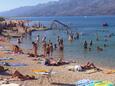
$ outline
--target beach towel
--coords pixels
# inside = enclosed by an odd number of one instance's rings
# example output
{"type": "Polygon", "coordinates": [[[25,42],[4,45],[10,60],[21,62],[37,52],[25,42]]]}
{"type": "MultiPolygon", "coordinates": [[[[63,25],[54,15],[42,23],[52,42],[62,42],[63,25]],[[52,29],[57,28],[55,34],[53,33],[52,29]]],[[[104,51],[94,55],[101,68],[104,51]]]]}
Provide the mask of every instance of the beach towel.
{"type": "Polygon", "coordinates": [[[112,82],[106,81],[95,81],[95,85],[93,86],[114,86],[112,82]]]}
{"type": "Polygon", "coordinates": [[[21,86],[21,85],[13,83],[9,83],[11,84],[1,84],[0,86],[21,86]]]}
{"type": "Polygon", "coordinates": [[[9,64],[5,66],[27,66],[27,64],[17,63],[7,63],[9,64]]]}
{"type": "Polygon", "coordinates": [[[19,63],[12,63],[4,62],[0,62],[0,65],[3,66],[15,66],[13,67],[18,66],[27,66],[27,64],[19,63]]]}
{"type": "Polygon", "coordinates": [[[5,53],[11,53],[13,51],[9,50],[0,50],[1,51],[5,53]]]}
{"type": "MultiPolygon", "coordinates": [[[[36,74],[42,75],[46,74],[50,74],[47,72],[33,72],[36,74]]],[[[51,72],[52,76],[54,74],[57,74],[57,72],[51,72]]]]}
{"type": "MultiPolygon", "coordinates": [[[[93,80],[89,80],[89,79],[83,79],[83,80],[80,80],[75,83],[76,86],[91,86],[91,85],[88,85],[95,82],[93,80]]],[[[93,86],[93,85],[92,86],[93,86]]]]}
{"type": "Polygon", "coordinates": [[[0,57],[0,61],[5,60],[13,60],[13,58],[5,57],[0,57]]]}
{"type": "Polygon", "coordinates": [[[106,81],[101,81],[97,80],[93,81],[95,80],[84,79],[82,80],[80,80],[75,83],[76,86],[114,86],[112,82],[106,81]]]}
{"type": "Polygon", "coordinates": [[[0,66],[5,66],[5,63],[7,62],[0,62],[0,66]]]}
{"type": "Polygon", "coordinates": [[[85,72],[86,74],[90,74],[94,73],[99,72],[98,70],[94,69],[89,69],[91,70],[86,70],[85,72]]]}
{"type": "MultiPolygon", "coordinates": [[[[49,71],[47,70],[32,70],[35,74],[39,74],[44,75],[45,74],[49,74],[49,71]]],[[[57,74],[59,72],[53,72],[52,70],[51,74],[57,74]]]]}
{"type": "Polygon", "coordinates": [[[112,74],[115,73],[115,70],[111,70],[104,73],[108,74],[112,74]]]}
{"type": "Polygon", "coordinates": [[[48,72],[48,70],[32,70],[32,72],[48,72]]]}

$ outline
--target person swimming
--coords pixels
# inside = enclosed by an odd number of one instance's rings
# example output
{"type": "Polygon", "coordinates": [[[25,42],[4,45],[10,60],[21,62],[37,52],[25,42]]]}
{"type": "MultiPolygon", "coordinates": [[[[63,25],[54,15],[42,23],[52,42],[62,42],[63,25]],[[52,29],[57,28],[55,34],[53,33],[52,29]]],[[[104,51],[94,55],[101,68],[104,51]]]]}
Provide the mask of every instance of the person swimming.
{"type": "Polygon", "coordinates": [[[103,51],[103,48],[102,48],[98,46],[97,47],[97,51],[103,51]]]}

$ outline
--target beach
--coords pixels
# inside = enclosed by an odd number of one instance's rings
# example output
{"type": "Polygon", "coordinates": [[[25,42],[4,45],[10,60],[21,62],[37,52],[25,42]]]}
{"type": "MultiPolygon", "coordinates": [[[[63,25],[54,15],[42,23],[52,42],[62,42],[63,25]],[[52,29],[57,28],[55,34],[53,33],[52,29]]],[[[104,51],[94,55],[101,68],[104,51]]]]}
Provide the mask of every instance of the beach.
{"type": "MultiPolygon", "coordinates": [[[[107,74],[103,73],[105,71],[106,72],[110,70],[108,69],[101,68],[103,71],[103,72],[98,72],[90,74],[86,74],[85,72],[78,72],[68,71],[67,67],[70,65],[75,65],[78,63],[72,63],[68,65],[60,66],[47,66],[40,64],[39,65],[37,61],[33,61],[32,59],[34,59],[29,57],[25,54],[15,55],[5,54],[4,57],[11,57],[15,59],[11,61],[6,61],[9,62],[19,62],[27,64],[29,66],[21,67],[8,67],[11,71],[16,70],[18,70],[23,74],[36,75],[34,76],[38,78],[37,80],[33,80],[19,81],[13,81],[13,82],[25,84],[25,86],[74,86],[73,84],[77,81],[82,79],[86,79],[101,80],[111,81],[111,82],[115,83],[115,75],[113,74],[107,74]],[[47,80],[47,79],[44,81],[42,85],[40,84],[39,83],[39,79],[40,75],[38,75],[32,72],[32,70],[37,69],[43,69],[41,70],[45,69],[50,70],[52,67],[54,72],[55,71],[58,73],[53,75],[52,76],[53,80],[51,85],[47,80]]],[[[8,49],[11,45],[12,44],[1,42],[0,42],[0,45],[3,45],[7,47],[8,49]]],[[[9,76],[0,75],[0,77],[8,78],[9,76]]]]}
{"type": "MultiPolygon", "coordinates": [[[[58,28],[59,30],[52,29],[52,30],[45,27],[45,31],[44,28],[41,29],[37,31],[35,30],[30,33],[29,29],[26,33],[26,29],[28,29],[28,27],[21,26],[21,30],[17,32],[17,31],[15,31],[11,33],[10,31],[6,32],[12,37],[8,40],[7,40],[9,36],[5,36],[5,41],[3,40],[2,42],[2,37],[1,35],[0,46],[0,62],[3,66],[4,67],[9,69],[10,70],[6,72],[10,75],[4,74],[0,74],[0,78],[7,79],[11,82],[24,85],[25,86],[75,86],[75,82],[79,81],[80,80],[87,79],[94,80],[109,81],[115,84],[115,77],[114,48],[114,37],[115,37],[113,28],[115,27],[113,26],[107,27],[97,26],[100,25],[94,22],[90,23],[92,19],[89,18],[89,23],[83,22],[85,24],[80,26],[81,22],[77,22],[79,26],[79,29],[76,28],[76,24],[71,21],[72,23],[75,28],[70,29],[70,33],[67,33],[65,29],[62,29],[62,26],[63,28],[67,27],[66,24],[62,24],[62,21],[61,23],[61,30],[60,28],[58,28]],[[20,72],[23,75],[35,76],[36,79],[22,80],[10,80],[12,75],[16,70],[20,72]],[[45,71],[45,73],[49,71],[53,72],[52,73],[51,75],[52,79],[50,82],[47,78],[48,77],[42,79],[43,83],[41,85],[40,82],[41,79],[43,74],[36,74],[36,70],[40,72],[41,71],[45,71]],[[57,48],[52,50],[53,51],[53,55],[49,55],[47,48],[44,50],[44,44],[46,41],[46,46],[48,46],[53,43],[53,45],[56,44],[57,48]],[[57,58],[62,60],[59,60],[60,64],[56,63],[55,65],[48,65],[44,63],[44,60],[47,61],[47,59],[54,60],[51,62],[54,62],[57,58]],[[85,71],[78,67],[78,66],[83,67],[83,65],[87,64],[89,62],[93,63],[93,68],[89,69],[85,71]],[[76,39],[72,38],[72,36],[76,36],[77,33],[77,37],[76,39]],[[11,65],[7,64],[5,63],[10,63],[11,65]],[[8,60],[1,59],[4,58],[8,60]],[[91,25],[87,25],[90,24],[91,23],[91,25]],[[70,38],[67,37],[70,36],[70,38]],[[19,32],[19,37],[18,35],[19,32]],[[75,35],[70,35],[73,34],[75,35]],[[59,36],[59,41],[58,39],[59,36]],[[77,65],[77,70],[76,68],[77,65]]],[[[58,25],[60,24],[60,23],[54,22],[58,25]]],[[[66,22],[67,24],[68,22],[71,18],[66,22]]],[[[23,22],[21,21],[19,19],[19,22],[23,22]]],[[[20,23],[19,23],[19,27],[20,27],[20,23]]],[[[99,21],[98,18],[97,21],[99,21]]],[[[44,19],[43,20],[46,22],[44,19]]]]}

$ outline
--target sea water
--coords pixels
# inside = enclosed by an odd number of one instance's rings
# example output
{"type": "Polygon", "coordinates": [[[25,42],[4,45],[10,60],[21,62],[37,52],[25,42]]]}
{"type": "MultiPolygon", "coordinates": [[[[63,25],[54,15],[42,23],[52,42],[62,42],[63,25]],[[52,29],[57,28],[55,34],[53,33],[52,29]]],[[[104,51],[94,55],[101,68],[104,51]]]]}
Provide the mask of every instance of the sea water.
{"type": "MultiPolygon", "coordinates": [[[[32,36],[31,37],[28,35],[24,38],[23,43],[22,45],[21,43],[21,47],[26,48],[32,48],[32,46],[31,42],[36,40],[37,35],[39,34],[41,38],[44,36],[48,37],[47,38],[47,40],[51,40],[53,43],[57,43],[57,36],[59,36],[63,38],[64,40],[64,58],[67,59],[72,59],[77,60],[79,64],[83,64],[87,62],[88,61],[92,62],[99,66],[103,66],[102,67],[115,69],[115,33],[115,16],[79,16],[72,16],[74,17],[68,16],[64,16],[66,17],[35,17],[15,18],[18,19],[29,20],[33,23],[38,23],[40,22],[48,27],[50,27],[51,24],[53,20],[58,20],[67,25],[70,27],[72,32],[77,32],[81,33],[79,40],[75,40],[72,42],[68,41],[68,37],[66,33],[64,31],[54,30],[42,31],[38,31],[32,32],[32,36]],[[91,47],[91,51],[85,51],[83,47],[83,44],[85,40],[86,40],[89,44],[92,39],[93,43],[93,46],[91,47]],[[103,51],[98,52],[96,48],[97,46],[101,46],[99,47],[103,48],[103,51]],[[112,33],[113,33],[113,36],[109,38],[108,37],[106,42],[105,40],[105,36],[107,36],[112,33]],[[102,24],[106,22],[110,26],[106,27],[103,27],[102,24]],[[99,41],[96,41],[96,35],[97,33],[99,37],[99,41]],[[105,48],[104,48],[104,44],[106,44],[109,46],[105,48]]],[[[16,43],[16,39],[12,39],[11,41],[12,43],[16,43]]],[[[43,51],[39,50],[39,53],[43,53],[41,52],[43,51]]],[[[55,57],[56,54],[52,55],[55,57]]],[[[40,46],[39,49],[41,49],[42,48],[40,46]]]]}

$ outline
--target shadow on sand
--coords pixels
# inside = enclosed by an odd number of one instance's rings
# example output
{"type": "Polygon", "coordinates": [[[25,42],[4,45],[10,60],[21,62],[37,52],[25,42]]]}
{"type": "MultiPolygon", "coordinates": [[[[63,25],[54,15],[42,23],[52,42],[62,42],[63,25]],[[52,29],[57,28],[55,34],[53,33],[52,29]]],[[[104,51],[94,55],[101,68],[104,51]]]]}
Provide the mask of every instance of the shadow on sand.
{"type": "Polygon", "coordinates": [[[55,83],[51,83],[52,85],[61,86],[76,86],[74,84],[70,84],[64,83],[57,83],[53,82],[55,83]]]}
{"type": "Polygon", "coordinates": [[[7,72],[0,72],[0,75],[9,76],[10,76],[12,75],[7,72]]]}

